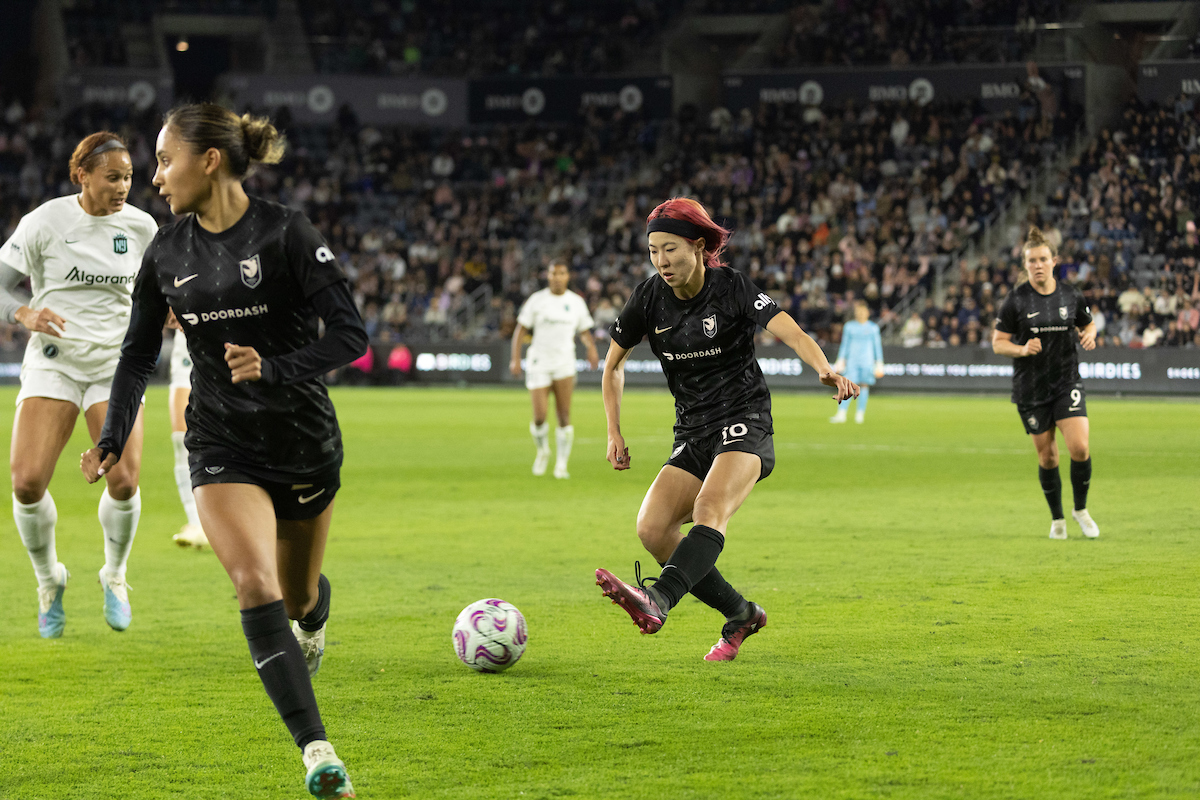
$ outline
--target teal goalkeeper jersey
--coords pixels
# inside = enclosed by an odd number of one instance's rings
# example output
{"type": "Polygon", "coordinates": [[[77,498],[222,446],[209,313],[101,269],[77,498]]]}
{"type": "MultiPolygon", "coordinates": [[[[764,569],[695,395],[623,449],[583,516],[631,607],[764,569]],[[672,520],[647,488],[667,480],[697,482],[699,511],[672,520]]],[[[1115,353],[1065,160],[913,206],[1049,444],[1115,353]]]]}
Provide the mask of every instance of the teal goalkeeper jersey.
{"type": "Polygon", "coordinates": [[[871,321],[860,323],[856,321],[849,321],[843,328],[842,338],[837,358],[841,360],[845,360],[847,364],[870,365],[883,360],[880,330],[877,324],[871,321]]]}

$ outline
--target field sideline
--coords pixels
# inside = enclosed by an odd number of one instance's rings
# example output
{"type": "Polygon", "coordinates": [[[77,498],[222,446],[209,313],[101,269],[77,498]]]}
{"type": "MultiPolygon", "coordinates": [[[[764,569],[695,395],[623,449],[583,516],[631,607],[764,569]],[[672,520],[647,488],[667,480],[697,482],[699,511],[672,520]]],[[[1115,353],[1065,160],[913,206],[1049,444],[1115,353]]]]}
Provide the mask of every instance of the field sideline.
{"type": "MultiPolygon", "coordinates": [[[[834,404],[822,395],[775,393],[776,469],[735,517],[719,567],[729,580],[768,610],[769,623],[732,664],[701,661],[721,630],[717,613],[687,598],[660,634],[647,638],[592,585],[596,566],[631,578],[634,559],[652,562],[636,542],[634,519],[643,494],[669,451],[673,408],[666,392],[630,391],[623,406],[633,470],[616,475],[603,459],[605,423],[598,390],[577,393],[571,480],[534,479],[525,391],[478,389],[334,389],[348,452],[325,566],[334,590],[328,650],[315,686],[330,734],[362,798],[720,798],[1183,798],[1200,794],[1199,518],[1200,403],[1089,397],[1094,471],[1090,508],[1103,534],[1087,542],[1068,518],[1070,540],[1052,542],[1033,449],[1005,397],[873,396],[865,425],[828,425],[834,404]],[[516,603],[528,619],[531,640],[525,657],[506,675],[476,675],[455,660],[449,629],[462,606],[491,595],[516,603]]],[[[65,596],[66,634],[53,642],[37,637],[34,576],[10,517],[0,538],[0,607],[10,610],[0,629],[0,799],[305,798],[301,760],[253,672],[229,581],[212,554],[178,550],[170,540],[183,521],[172,477],[165,387],[148,392],[142,518],[129,569],[134,624],[120,635],[104,624],[96,573],[104,559],[95,508],[100,488],[84,484],[76,464],[88,441],[81,421],[50,486],[59,511],[58,553],[73,574],[65,596]]],[[[0,389],[0,427],[10,432],[16,388],[0,389]]],[[[1063,452],[1064,506],[1072,496],[1063,452]]]]}

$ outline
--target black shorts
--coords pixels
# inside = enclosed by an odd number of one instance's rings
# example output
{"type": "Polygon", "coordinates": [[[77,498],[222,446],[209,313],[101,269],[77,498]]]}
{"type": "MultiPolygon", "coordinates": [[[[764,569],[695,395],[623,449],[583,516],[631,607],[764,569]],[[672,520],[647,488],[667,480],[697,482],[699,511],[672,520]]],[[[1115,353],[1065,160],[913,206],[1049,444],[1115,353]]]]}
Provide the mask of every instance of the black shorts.
{"type": "Polygon", "coordinates": [[[1053,430],[1056,421],[1072,417],[1087,417],[1086,404],[1086,394],[1082,383],[1076,383],[1067,391],[1048,403],[1035,405],[1018,403],[1017,408],[1026,432],[1030,434],[1039,434],[1053,430]]]}
{"type": "Polygon", "coordinates": [[[299,477],[291,481],[281,481],[264,475],[253,467],[242,464],[222,463],[210,459],[206,461],[200,453],[201,458],[192,458],[191,480],[193,488],[204,485],[238,483],[259,486],[267,492],[273,502],[276,518],[284,520],[306,520],[320,515],[332,502],[340,486],[340,466],[315,474],[299,477]]]}
{"type": "Polygon", "coordinates": [[[684,470],[704,481],[717,455],[731,451],[752,453],[760,457],[761,465],[759,481],[767,477],[773,470],[775,463],[772,429],[768,424],[754,420],[727,420],[720,425],[697,433],[677,434],[673,444],[671,456],[665,464],[684,470]]]}

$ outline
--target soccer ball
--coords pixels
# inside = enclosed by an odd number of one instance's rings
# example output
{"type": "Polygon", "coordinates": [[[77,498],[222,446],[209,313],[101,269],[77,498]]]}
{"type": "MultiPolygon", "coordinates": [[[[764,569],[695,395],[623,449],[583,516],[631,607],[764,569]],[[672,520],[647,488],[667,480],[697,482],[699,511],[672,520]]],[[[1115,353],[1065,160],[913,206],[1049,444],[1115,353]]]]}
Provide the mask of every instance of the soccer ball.
{"type": "Polygon", "coordinates": [[[488,673],[497,673],[506,670],[519,660],[525,651],[528,636],[526,622],[520,611],[514,605],[499,599],[492,598],[477,601],[466,607],[458,616],[455,622],[452,636],[457,656],[467,666],[477,671],[488,673]]]}

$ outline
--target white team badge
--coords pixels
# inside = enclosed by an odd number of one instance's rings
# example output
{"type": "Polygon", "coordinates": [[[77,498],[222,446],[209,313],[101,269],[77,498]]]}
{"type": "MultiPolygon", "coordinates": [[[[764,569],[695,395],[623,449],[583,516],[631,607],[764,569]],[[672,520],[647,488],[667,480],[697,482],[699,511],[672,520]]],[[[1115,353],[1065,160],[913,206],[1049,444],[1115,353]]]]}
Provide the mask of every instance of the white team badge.
{"type": "Polygon", "coordinates": [[[671,459],[677,457],[682,451],[687,443],[681,443],[678,447],[674,449],[671,455],[671,459]]]}
{"type": "Polygon", "coordinates": [[[715,314],[714,314],[702,320],[704,333],[709,338],[715,337],[717,330],[717,323],[715,314]]]}
{"type": "Polygon", "coordinates": [[[1028,424],[1031,429],[1037,429],[1038,425],[1037,422],[1037,418],[1034,416],[1030,416],[1027,420],[1028,424]]]}
{"type": "Polygon", "coordinates": [[[240,261],[239,265],[242,282],[249,288],[254,289],[261,283],[262,277],[261,267],[259,255],[255,254],[252,258],[240,261]]]}
{"type": "Polygon", "coordinates": [[[1065,305],[1059,308],[1060,318],[1064,320],[1067,319],[1068,313],[1068,309],[1065,305]]]}

